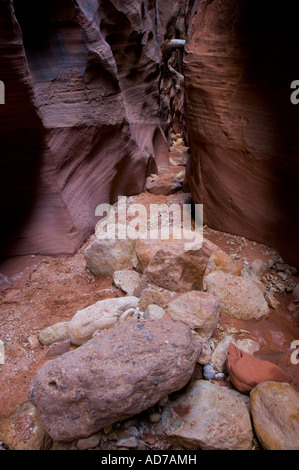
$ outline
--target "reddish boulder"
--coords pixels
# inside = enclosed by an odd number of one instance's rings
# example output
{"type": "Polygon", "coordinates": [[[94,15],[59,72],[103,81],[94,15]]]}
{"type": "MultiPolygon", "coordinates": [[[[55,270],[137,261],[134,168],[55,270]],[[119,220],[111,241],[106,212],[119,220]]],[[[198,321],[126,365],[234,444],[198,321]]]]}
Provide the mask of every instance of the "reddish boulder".
{"type": "Polygon", "coordinates": [[[245,352],[238,348],[232,343],[230,343],[227,360],[227,369],[231,381],[236,388],[242,393],[249,394],[254,387],[260,383],[268,381],[281,382],[288,382],[290,380],[282,370],[276,365],[268,361],[258,359],[252,355],[245,352]]]}
{"type": "Polygon", "coordinates": [[[150,260],[142,275],[140,282],[134,291],[134,295],[138,297],[148,285],[153,284],[167,290],[178,292],[186,292],[194,290],[202,290],[203,284],[203,280],[207,265],[212,253],[210,248],[204,241],[200,248],[196,249],[186,249],[187,238],[179,240],[138,240],[136,247],[136,253],[141,266],[146,266],[146,262],[150,260]]]}
{"type": "Polygon", "coordinates": [[[170,393],[180,390],[187,384],[193,373],[197,358],[201,351],[201,347],[192,334],[188,326],[171,321],[145,321],[127,320],[110,329],[99,332],[89,341],[81,347],[47,363],[43,368],[39,370],[31,382],[29,396],[32,403],[37,407],[40,417],[40,423],[54,440],[67,441],[90,436],[105,427],[149,409],[170,393]]]}
{"type": "Polygon", "coordinates": [[[167,175],[169,174],[163,175],[154,175],[150,176],[147,180],[146,186],[146,190],[151,193],[157,195],[170,195],[182,190],[182,185],[179,179],[174,175],[167,175]]]}

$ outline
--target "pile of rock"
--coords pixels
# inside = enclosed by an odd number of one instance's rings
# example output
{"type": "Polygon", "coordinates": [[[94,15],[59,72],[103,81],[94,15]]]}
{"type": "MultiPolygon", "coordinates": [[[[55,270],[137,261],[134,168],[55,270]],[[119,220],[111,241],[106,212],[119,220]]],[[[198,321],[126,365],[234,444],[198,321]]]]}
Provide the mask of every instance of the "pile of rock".
{"type": "MultiPolygon", "coordinates": [[[[122,292],[122,297],[103,300],[76,313],[70,322],[56,324],[39,333],[39,341],[44,345],[60,346],[62,354],[46,363],[33,378],[29,393],[30,406],[38,411],[39,425],[34,427],[43,430],[38,440],[40,448],[47,446],[51,437],[59,448],[58,442],[81,449],[110,445],[115,448],[146,448],[164,441],[176,448],[205,449],[252,449],[256,447],[254,432],[265,449],[299,449],[295,436],[298,425],[299,397],[285,374],[275,364],[258,360],[253,354],[259,350],[259,344],[252,340],[239,340],[228,334],[220,341],[214,338],[222,314],[244,320],[258,321],[267,317],[270,312],[261,280],[266,267],[257,260],[241,272],[233,259],[212,243],[205,240],[201,248],[186,251],[182,240],[140,240],[130,243],[126,240],[96,240],[85,251],[87,267],[96,275],[102,275],[107,266],[109,252],[109,272],[113,272],[113,282],[122,292]],[[131,432],[117,432],[125,422],[161,404],[153,414],[151,424],[154,428],[153,439],[147,439],[140,426],[129,426],[131,432]],[[272,437],[273,425],[276,433],[272,437]]],[[[12,438],[7,444],[14,447],[12,438]]]]}

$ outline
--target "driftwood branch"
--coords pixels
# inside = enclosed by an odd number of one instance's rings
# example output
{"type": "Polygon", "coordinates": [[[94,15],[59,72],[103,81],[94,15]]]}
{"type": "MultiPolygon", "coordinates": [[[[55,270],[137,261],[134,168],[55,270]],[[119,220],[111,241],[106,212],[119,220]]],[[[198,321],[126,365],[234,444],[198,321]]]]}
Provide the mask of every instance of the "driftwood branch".
{"type": "Polygon", "coordinates": [[[184,84],[184,76],[176,70],[171,66],[168,63],[168,70],[175,75],[178,81],[179,86],[184,84]]]}
{"type": "Polygon", "coordinates": [[[177,81],[180,86],[184,83],[184,76],[172,67],[169,63],[170,56],[173,51],[177,49],[184,49],[186,42],[185,40],[179,39],[170,39],[172,40],[167,40],[162,44],[161,49],[164,63],[166,66],[168,71],[172,73],[176,78],[177,81]]]}
{"type": "Polygon", "coordinates": [[[161,48],[163,54],[167,54],[166,53],[175,49],[182,48],[182,49],[185,47],[186,41],[181,39],[170,39],[172,40],[168,40],[163,43],[161,48]]]}

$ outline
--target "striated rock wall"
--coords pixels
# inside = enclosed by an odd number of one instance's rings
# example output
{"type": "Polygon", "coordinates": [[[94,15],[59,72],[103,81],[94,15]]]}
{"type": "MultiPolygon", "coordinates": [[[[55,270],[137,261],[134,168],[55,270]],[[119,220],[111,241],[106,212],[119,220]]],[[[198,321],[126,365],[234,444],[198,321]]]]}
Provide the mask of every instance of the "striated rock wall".
{"type": "Polygon", "coordinates": [[[5,201],[3,217],[6,223],[2,231],[1,254],[70,254],[77,250],[94,230],[96,222],[95,211],[98,204],[117,201],[117,196],[139,194],[143,189],[148,175],[167,159],[170,113],[160,101],[161,57],[160,48],[166,34],[175,34],[176,22],[186,1],[178,0],[167,10],[165,2],[153,0],[135,0],[131,2],[116,0],[14,0],[0,0],[0,45],[1,53],[0,76],[6,87],[6,104],[0,108],[0,136],[1,140],[0,179],[1,199],[5,201]]]}
{"type": "Polygon", "coordinates": [[[290,84],[298,75],[297,46],[299,37],[297,21],[299,7],[294,2],[288,7],[268,1],[262,3],[255,0],[218,0],[208,1],[195,0],[190,17],[190,22],[185,54],[186,118],[192,156],[188,170],[190,186],[195,203],[204,203],[205,222],[212,228],[244,236],[250,239],[275,246],[289,262],[299,265],[298,236],[298,198],[299,142],[297,126],[299,115],[299,108],[290,103],[290,84]]]}

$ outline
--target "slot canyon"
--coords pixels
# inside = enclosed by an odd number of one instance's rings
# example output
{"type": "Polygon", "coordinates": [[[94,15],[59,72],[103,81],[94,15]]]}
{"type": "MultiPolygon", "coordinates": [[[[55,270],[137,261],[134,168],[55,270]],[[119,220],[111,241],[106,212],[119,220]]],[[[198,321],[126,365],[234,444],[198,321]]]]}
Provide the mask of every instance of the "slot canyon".
{"type": "MultiPolygon", "coordinates": [[[[0,77],[5,98],[0,106],[0,185],[2,208],[0,259],[0,450],[96,450],[113,452],[125,450],[161,451],[210,450],[299,450],[299,203],[299,106],[291,96],[299,73],[297,56],[299,3],[286,4],[249,0],[0,0],[0,77]],[[133,215],[145,211],[145,232],[158,228],[149,217],[154,206],[161,209],[157,225],[166,218],[167,228],[174,231],[165,238],[100,237],[109,212],[131,228],[133,215]],[[189,248],[174,236],[175,214],[188,208],[193,231],[198,206],[203,208],[202,245],[189,248]],[[119,200],[125,203],[126,215],[122,216],[119,200]]],[[[179,213],[179,229],[185,225],[179,213]]]]}

